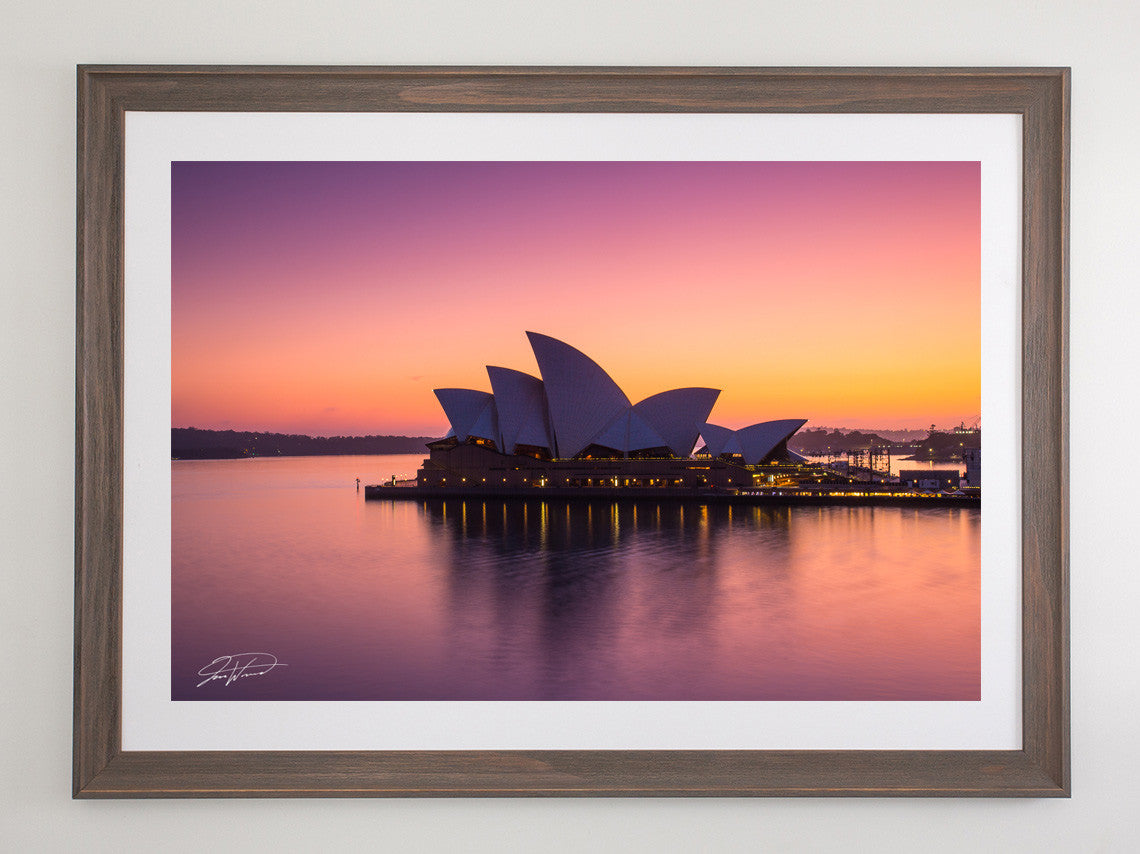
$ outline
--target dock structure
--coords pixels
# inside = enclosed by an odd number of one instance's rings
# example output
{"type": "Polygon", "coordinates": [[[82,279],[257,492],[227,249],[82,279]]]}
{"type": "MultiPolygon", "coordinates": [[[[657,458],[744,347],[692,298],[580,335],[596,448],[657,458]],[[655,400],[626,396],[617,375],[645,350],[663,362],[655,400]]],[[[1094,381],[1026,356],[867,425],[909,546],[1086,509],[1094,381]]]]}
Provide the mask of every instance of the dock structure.
{"type": "Polygon", "coordinates": [[[448,499],[466,500],[583,501],[607,502],[626,501],[679,502],[694,504],[717,505],[727,504],[781,506],[868,506],[924,508],[945,507],[980,508],[980,492],[964,493],[929,492],[912,490],[830,489],[744,489],[736,491],[694,488],[596,487],[484,487],[394,486],[385,484],[365,486],[365,499],[376,501],[418,501],[448,499]]]}

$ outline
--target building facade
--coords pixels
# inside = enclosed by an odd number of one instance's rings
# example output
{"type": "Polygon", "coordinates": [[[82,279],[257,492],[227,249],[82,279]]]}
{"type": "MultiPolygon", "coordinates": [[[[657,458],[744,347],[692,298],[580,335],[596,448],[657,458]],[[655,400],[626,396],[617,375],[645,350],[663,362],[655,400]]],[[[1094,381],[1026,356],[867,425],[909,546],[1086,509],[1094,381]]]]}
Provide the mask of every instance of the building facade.
{"type": "Polygon", "coordinates": [[[981,448],[973,448],[964,450],[964,459],[966,467],[966,485],[970,487],[981,487],[981,448]]]}
{"type": "Polygon", "coordinates": [[[919,489],[952,490],[959,487],[961,476],[957,470],[918,469],[920,470],[899,470],[899,476],[900,484],[919,489]]]}

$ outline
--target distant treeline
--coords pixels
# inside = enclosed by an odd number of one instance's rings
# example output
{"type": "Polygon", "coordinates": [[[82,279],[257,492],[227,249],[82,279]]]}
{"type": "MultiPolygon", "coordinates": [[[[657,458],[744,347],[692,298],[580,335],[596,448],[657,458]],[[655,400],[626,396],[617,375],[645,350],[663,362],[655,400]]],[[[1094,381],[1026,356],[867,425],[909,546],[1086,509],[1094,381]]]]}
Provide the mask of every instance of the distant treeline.
{"type": "Polygon", "coordinates": [[[426,453],[425,444],[439,437],[373,436],[347,436],[325,437],[273,433],[205,430],[192,428],[172,428],[171,457],[178,459],[233,459],[246,457],[332,455],[374,455],[379,454],[426,453]]]}
{"type": "MultiPolygon", "coordinates": [[[[831,453],[840,453],[884,446],[901,447],[898,443],[875,433],[865,433],[857,430],[848,432],[820,428],[800,431],[789,440],[788,447],[795,452],[810,456],[822,456],[831,453]]],[[[903,452],[918,460],[960,460],[965,449],[981,447],[981,432],[963,433],[932,432],[919,441],[913,440],[908,443],[909,449],[903,452]]]]}
{"type": "Polygon", "coordinates": [[[815,456],[824,455],[829,452],[838,453],[851,450],[865,450],[873,446],[877,447],[892,444],[892,442],[877,434],[858,431],[843,432],[839,430],[829,431],[825,428],[801,430],[788,441],[788,448],[800,454],[815,456]]]}
{"type": "Polygon", "coordinates": [[[962,434],[938,432],[933,432],[922,442],[920,447],[914,451],[914,459],[921,460],[961,460],[964,450],[981,447],[981,432],[962,434]]]}

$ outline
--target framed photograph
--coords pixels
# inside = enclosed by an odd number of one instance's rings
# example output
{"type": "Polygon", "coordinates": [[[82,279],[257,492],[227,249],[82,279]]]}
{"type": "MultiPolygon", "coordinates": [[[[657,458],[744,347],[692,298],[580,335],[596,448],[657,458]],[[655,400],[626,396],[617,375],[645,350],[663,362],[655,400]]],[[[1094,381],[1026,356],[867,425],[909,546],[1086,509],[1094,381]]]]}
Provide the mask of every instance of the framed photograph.
{"type": "Polygon", "coordinates": [[[1069,82],[1068,69],[429,68],[80,66],[78,79],[76,602],[73,795],[80,797],[582,796],[1068,796],[1067,291],[1069,82]]]}

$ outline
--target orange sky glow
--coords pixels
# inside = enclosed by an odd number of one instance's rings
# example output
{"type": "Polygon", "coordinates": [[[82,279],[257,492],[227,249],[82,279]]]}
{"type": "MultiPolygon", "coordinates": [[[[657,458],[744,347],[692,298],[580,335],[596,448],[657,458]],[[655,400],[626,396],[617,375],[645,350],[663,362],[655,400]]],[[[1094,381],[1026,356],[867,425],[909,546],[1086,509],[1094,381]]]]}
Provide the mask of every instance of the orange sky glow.
{"type": "Polygon", "coordinates": [[[490,390],[485,364],[538,372],[524,332],[529,329],[562,339],[600,363],[634,402],[670,387],[707,386],[723,389],[710,420],[731,428],[777,418],[808,418],[809,426],[901,428],[969,422],[980,413],[980,171],[978,163],[175,163],[172,168],[172,426],[335,435],[444,435],[448,424],[431,390],[445,386],[490,390]]]}

